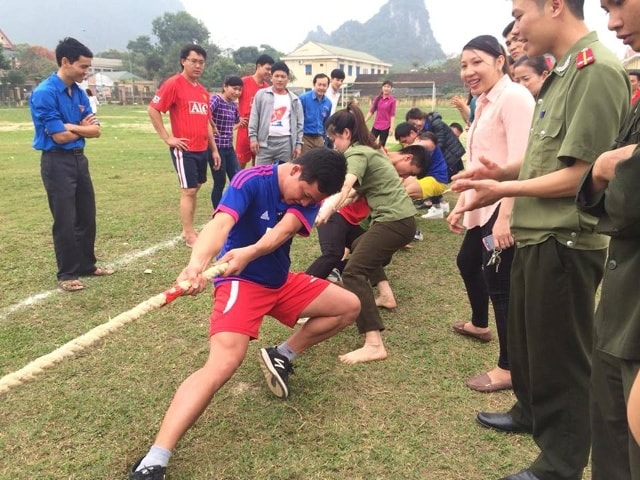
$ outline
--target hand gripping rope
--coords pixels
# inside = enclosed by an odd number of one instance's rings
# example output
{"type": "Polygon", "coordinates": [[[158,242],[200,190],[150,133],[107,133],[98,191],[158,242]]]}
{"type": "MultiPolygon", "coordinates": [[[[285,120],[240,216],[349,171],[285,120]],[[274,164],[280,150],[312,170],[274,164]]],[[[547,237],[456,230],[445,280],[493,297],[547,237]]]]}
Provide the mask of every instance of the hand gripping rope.
{"type": "MultiPolygon", "coordinates": [[[[0,396],[12,388],[27,382],[46,369],[60,362],[67,357],[73,357],[99,340],[128,323],[138,319],[147,313],[160,308],[172,302],[177,298],[183,295],[190,286],[189,281],[183,281],[162,293],[154,296],[131,309],[118,315],[107,322],[97,326],[86,333],[70,341],[48,354],[42,356],[31,362],[21,369],[5,376],[0,379],[0,396]]],[[[224,273],[228,265],[227,262],[214,266],[204,271],[202,276],[208,280],[224,273]]]]}

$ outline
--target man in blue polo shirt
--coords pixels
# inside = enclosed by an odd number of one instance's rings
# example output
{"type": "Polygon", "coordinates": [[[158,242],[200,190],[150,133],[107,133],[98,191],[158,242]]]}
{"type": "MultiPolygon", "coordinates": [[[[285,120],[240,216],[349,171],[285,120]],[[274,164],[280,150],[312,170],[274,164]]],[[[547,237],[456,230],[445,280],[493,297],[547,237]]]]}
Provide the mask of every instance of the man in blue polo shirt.
{"type": "Polygon", "coordinates": [[[304,114],[302,146],[302,154],[313,148],[322,147],[325,143],[325,134],[324,123],[331,114],[332,104],[331,100],[325,95],[329,85],[329,77],[323,73],[319,73],[313,79],[313,89],[301,94],[299,97],[304,114]]]}
{"type": "Polygon", "coordinates": [[[194,245],[189,263],[179,276],[178,281],[188,280],[191,286],[186,293],[195,294],[204,290],[208,282],[201,275],[216,253],[218,262],[229,262],[223,277],[215,279],[214,302],[210,322],[210,353],[205,365],[185,380],[178,389],[162,423],[153,445],[147,454],[135,463],[129,473],[130,480],[150,480],[163,478],[173,449],[182,436],[205,410],[215,394],[232,376],[244,359],[251,339],[257,339],[264,316],[269,315],[289,327],[294,327],[298,318],[309,317],[308,321],[279,346],[259,349],[259,358],[269,389],[280,398],[288,398],[288,375],[292,371],[291,360],[304,350],[334,335],[354,322],[360,311],[360,301],[356,295],[325,280],[302,273],[291,273],[289,251],[294,235],[308,236],[314,223],[321,200],[341,190],[346,173],[346,160],[343,154],[322,146],[305,153],[291,162],[258,166],[240,171],[232,179],[211,219],[201,232],[194,245]]]}
{"type": "Polygon", "coordinates": [[[78,291],[84,289],[84,284],[77,278],[84,275],[104,276],[112,274],[114,270],[97,267],[94,247],[96,232],[96,218],[95,197],[88,166],[88,160],[84,154],[85,138],[96,138],[100,136],[100,125],[92,110],[86,92],[76,84],[83,81],[89,70],[93,54],[86,46],[73,38],[66,38],[58,43],[55,53],[59,69],[36,87],[30,98],[31,115],[35,128],[33,147],[41,152],[41,174],[54,222],[52,232],[58,270],[57,275],[59,287],[66,291],[78,291]]]}

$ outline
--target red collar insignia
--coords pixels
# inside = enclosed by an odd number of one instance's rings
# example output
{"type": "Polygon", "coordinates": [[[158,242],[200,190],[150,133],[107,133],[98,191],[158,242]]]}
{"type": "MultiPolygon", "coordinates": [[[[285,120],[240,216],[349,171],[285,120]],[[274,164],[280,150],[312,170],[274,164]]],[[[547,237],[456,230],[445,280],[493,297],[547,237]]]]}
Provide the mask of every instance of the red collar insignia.
{"type": "Polygon", "coordinates": [[[576,68],[581,69],[595,62],[595,58],[591,48],[585,48],[578,53],[576,57],[576,68]]]}

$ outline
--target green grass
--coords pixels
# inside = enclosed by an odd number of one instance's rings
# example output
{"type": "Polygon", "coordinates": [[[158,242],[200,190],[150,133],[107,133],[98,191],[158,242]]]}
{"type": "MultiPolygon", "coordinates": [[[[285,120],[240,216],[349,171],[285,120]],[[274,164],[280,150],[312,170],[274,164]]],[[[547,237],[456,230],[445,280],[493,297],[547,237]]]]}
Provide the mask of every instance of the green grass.
{"type": "MultiPolygon", "coordinates": [[[[274,398],[265,386],[256,358],[257,348],[282,341],[290,332],[272,319],[266,320],[259,340],[251,344],[248,358],[177,447],[170,466],[169,479],[493,479],[528,466],[538,452],[529,436],[497,434],[474,424],[476,411],[506,409],[515,401],[512,393],[478,394],[464,387],[464,379],[492,367],[497,359],[497,341],[485,345],[452,334],[450,324],[469,317],[469,307],[454,260],[461,238],[449,233],[443,221],[418,220],[426,240],[398,253],[387,270],[400,307],[382,314],[387,328],[383,335],[390,355],[388,361],[354,366],[341,365],[336,356],[361,346],[362,340],[353,327],[302,354],[296,361],[296,373],[291,379],[292,396],[285,402],[274,398]]],[[[118,330],[75,358],[65,360],[31,381],[12,390],[0,399],[0,479],[123,479],[130,464],[149,448],[176,386],[206,359],[210,295],[204,293],[197,297],[183,298],[118,330]]],[[[39,171],[39,154],[30,147],[32,132],[28,109],[0,110],[0,223],[2,231],[0,277],[0,375],[6,375],[169,287],[188,260],[190,251],[179,243],[121,265],[113,277],[87,280],[88,288],[79,294],[55,293],[41,302],[8,313],[7,309],[31,295],[55,289],[55,264],[50,236],[51,220],[39,171]]],[[[102,138],[88,141],[87,153],[96,192],[98,215],[97,254],[106,265],[178,236],[181,230],[177,211],[179,190],[167,149],[150,127],[144,107],[101,106],[102,138]]],[[[315,234],[309,239],[296,239],[292,250],[294,269],[304,269],[319,253],[315,234]]],[[[211,181],[200,192],[196,224],[207,222],[211,181]]],[[[446,121],[457,120],[455,110],[442,108],[446,121]]]]}

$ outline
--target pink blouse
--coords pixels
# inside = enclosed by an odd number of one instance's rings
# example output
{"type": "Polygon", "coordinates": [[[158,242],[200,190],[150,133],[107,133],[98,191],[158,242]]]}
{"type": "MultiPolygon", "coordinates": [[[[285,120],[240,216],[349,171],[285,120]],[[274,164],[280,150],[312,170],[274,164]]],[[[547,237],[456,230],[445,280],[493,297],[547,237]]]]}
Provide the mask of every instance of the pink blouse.
{"type": "MultiPolygon", "coordinates": [[[[493,87],[490,91],[480,95],[477,100],[474,120],[468,131],[467,140],[467,147],[469,154],[467,169],[471,170],[481,165],[478,159],[482,156],[500,165],[504,165],[510,161],[522,160],[525,152],[528,140],[535,103],[533,96],[526,88],[512,81],[509,76],[504,75],[493,87]]],[[[486,224],[500,202],[499,201],[492,205],[480,208],[464,214],[463,225],[468,229],[486,224]]],[[[475,190],[469,190],[463,193],[467,202],[476,195],[475,190]]]]}

